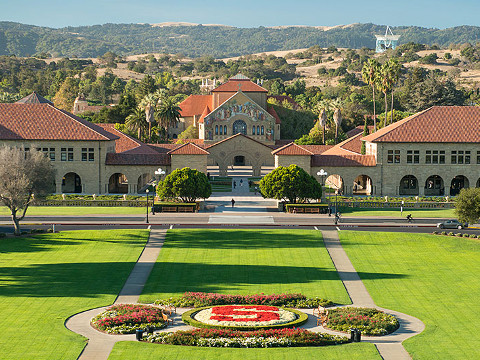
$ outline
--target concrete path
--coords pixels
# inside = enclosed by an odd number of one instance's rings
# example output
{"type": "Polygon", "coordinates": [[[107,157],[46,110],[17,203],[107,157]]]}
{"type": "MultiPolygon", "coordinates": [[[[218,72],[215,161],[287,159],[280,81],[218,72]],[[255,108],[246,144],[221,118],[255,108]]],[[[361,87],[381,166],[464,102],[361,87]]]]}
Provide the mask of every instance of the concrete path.
{"type": "Polygon", "coordinates": [[[348,257],[339,240],[337,231],[333,230],[321,231],[325,245],[344,285],[352,301],[352,306],[359,307],[369,307],[377,309],[393,315],[399,319],[400,325],[399,329],[392,334],[379,337],[362,337],[362,341],[371,342],[376,346],[381,356],[386,360],[395,360],[412,359],[401,343],[406,339],[420,333],[425,329],[425,325],[418,319],[409,315],[376,306],[366,288],[348,257]]]}

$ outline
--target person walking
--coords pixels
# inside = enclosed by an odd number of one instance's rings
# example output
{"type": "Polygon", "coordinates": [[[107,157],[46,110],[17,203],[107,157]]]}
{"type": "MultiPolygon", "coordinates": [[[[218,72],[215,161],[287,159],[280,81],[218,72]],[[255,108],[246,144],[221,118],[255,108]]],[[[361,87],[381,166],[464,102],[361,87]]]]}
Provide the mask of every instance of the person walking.
{"type": "Polygon", "coordinates": [[[233,181],[233,187],[235,190],[236,186],[236,181],[233,181]]]}
{"type": "Polygon", "coordinates": [[[231,203],[232,209],[234,207],[235,201],[232,197],[231,203]]]}

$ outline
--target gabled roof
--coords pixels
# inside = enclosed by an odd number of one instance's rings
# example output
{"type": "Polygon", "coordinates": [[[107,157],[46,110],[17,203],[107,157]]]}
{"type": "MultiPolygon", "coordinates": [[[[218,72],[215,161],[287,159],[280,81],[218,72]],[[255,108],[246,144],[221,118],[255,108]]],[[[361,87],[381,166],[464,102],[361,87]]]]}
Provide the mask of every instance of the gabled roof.
{"type": "Polygon", "coordinates": [[[314,153],[292,142],[292,143],[286,145],[280,148],[273,151],[272,154],[275,155],[285,155],[289,156],[296,155],[310,156],[314,155],[314,153]]]}
{"type": "Polygon", "coordinates": [[[375,155],[325,155],[321,155],[316,155],[312,156],[311,163],[311,167],[364,167],[362,166],[371,167],[376,167],[375,155]]]}
{"type": "Polygon", "coordinates": [[[166,166],[171,164],[171,157],[167,154],[162,154],[158,153],[154,154],[144,154],[122,153],[107,153],[106,160],[106,165],[147,165],[162,166],[166,166]]]}
{"type": "Polygon", "coordinates": [[[374,133],[362,138],[362,140],[372,142],[413,143],[480,143],[480,107],[474,106],[435,106],[413,115],[381,129],[374,133]]]}
{"type": "Polygon", "coordinates": [[[207,105],[201,115],[198,121],[199,123],[203,123],[204,122],[204,118],[211,112],[210,107],[207,105]]]}
{"type": "Polygon", "coordinates": [[[5,140],[67,140],[100,141],[115,140],[119,137],[105,130],[101,127],[95,124],[89,122],[66,111],[59,109],[48,103],[15,103],[13,104],[0,104],[0,139],[5,140]]]}
{"type": "Polygon", "coordinates": [[[181,117],[189,117],[202,114],[202,113],[207,106],[212,107],[213,95],[191,95],[179,104],[181,117]]]}
{"type": "Polygon", "coordinates": [[[229,79],[229,81],[223,84],[212,90],[212,92],[236,92],[240,90],[243,92],[263,92],[267,93],[268,91],[264,88],[258,85],[253,82],[248,78],[240,74],[229,79]]]}
{"type": "Polygon", "coordinates": [[[35,92],[33,92],[33,93],[21,99],[16,102],[18,104],[44,104],[44,103],[53,105],[54,104],[50,101],[41,96],[35,92]]]}
{"type": "Polygon", "coordinates": [[[197,145],[192,143],[188,143],[180,146],[168,152],[167,154],[172,155],[209,155],[210,153],[197,145]]]}
{"type": "Polygon", "coordinates": [[[96,125],[101,127],[107,131],[118,136],[120,138],[115,141],[115,149],[116,153],[122,153],[126,152],[133,153],[152,154],[156,154],[157,152],[149,147],[148,145],[114,128],[114,124],[108,123],[100,123],[96,125]]]}
{"type": "Polygon", "coordinates": [[[272,147],[261,142],[246,135],[239,133],[236,134],[231,136],[206,147],[208,149],[212,147],[216,146],[222,143],[232,140],[232,139],[240,136],[249,139],[249,140],[257,143],[270,149],[272,148],[272,147]]]}

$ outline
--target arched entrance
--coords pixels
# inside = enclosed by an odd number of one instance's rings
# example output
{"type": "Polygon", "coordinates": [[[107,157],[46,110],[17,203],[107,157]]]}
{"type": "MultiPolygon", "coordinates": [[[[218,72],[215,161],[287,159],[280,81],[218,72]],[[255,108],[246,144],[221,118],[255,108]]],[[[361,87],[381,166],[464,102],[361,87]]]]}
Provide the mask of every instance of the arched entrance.
{"type": "Polygon", "coordinates": [[[146,187],[147,189],[147,184],[152,180],[152,176],[146,172],[138,177],[137,184],[137,192],[140,193],[145,193],[146,187]]]}
{"type": "Polygon", "coordinates": [[[121,173],[116,173],[112,175],[111,175],[109,179],[108,190],[109,193],[121,193],[123,194],[128,193],[128,181],[125,175],[121,173]]]}
{"type": "Polygon", "coordinates": [[[400,182],[399,193],[399,195],[419,195],[418,181],[416,177],[412,175],[407,175],[402,178],[400,182]]]}
{"type": "Polygon", "coordinates": [[[368,196],[372,195],[372,181],[370,177],[366,175],[360,175],[354,180],[353,185],[353,195],[368,195],[368,196]]]}
{"type": "Polygon", "coordinates": [[[65,174],[62,179],[62,193],[81,193],[82,191],[82,186],[81,179],[79,175],[73,172],[68,172],[70,173],[65,174]]]}
{"type": "Polygon", "coordinates": [[[336,174],[332,174],[334,175],[329,175],[325,180],[325,191],[326,195],[331,195],[335,194],[335,191],[338,191],[338,194],[343,194],[344,190],[344,182],[341,176],[336,174]]]}
{"type": "Polygon", "coordinates": [[[455,196],[459,193],[462,188],[468,188],[469,186],[469,179],[462,175],[457,175],[459,176],[454,177],[451,182],[450,193],[451,196],[455,196]]]}
{"type": "Polygon", "coordinates": [[[245,166],[245,156],[241,155],[239,155],[234,157],[234,166],[245,166]]]}
{"type": "Polygon", "coordinates": [[[444,194],[444,184],[443,180],[440,176],[436,175],[435,175],[428,177],[425,183],[425,195],[428,196],[443,196],[444,194]]]}
{"type": "Polygon", "coordinates": [[[247,127],[246,123],[242,120],[236,120],[233,124],[233,130],[232,135],[234,135],[238,133],[240,133],[244,135],[247,135],[247,127]]]}

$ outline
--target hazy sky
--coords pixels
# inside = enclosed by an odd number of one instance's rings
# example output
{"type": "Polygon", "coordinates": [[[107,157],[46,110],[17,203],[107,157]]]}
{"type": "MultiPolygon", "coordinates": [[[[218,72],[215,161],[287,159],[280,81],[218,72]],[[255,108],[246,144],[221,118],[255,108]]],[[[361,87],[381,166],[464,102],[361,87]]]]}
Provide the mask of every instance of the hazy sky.
{"type": "Polygon", "coordinates": [[[332,25],[369,22],[394,26],[403,25],[444,28],[460,25],[480,25],[480,0],[339,0],[288,0],[241,0],[237,2],[228,0],[139,0],[135,1],[119,0],[83,0],[79,1],[65,0],[0,0],[0,21],[12,21],[51,27],[57,27],[114,23],[136,23],[189,22],[207,24],[212,23],[230,25],[240,27],[249,27],[283,25],[332,25]]]}

